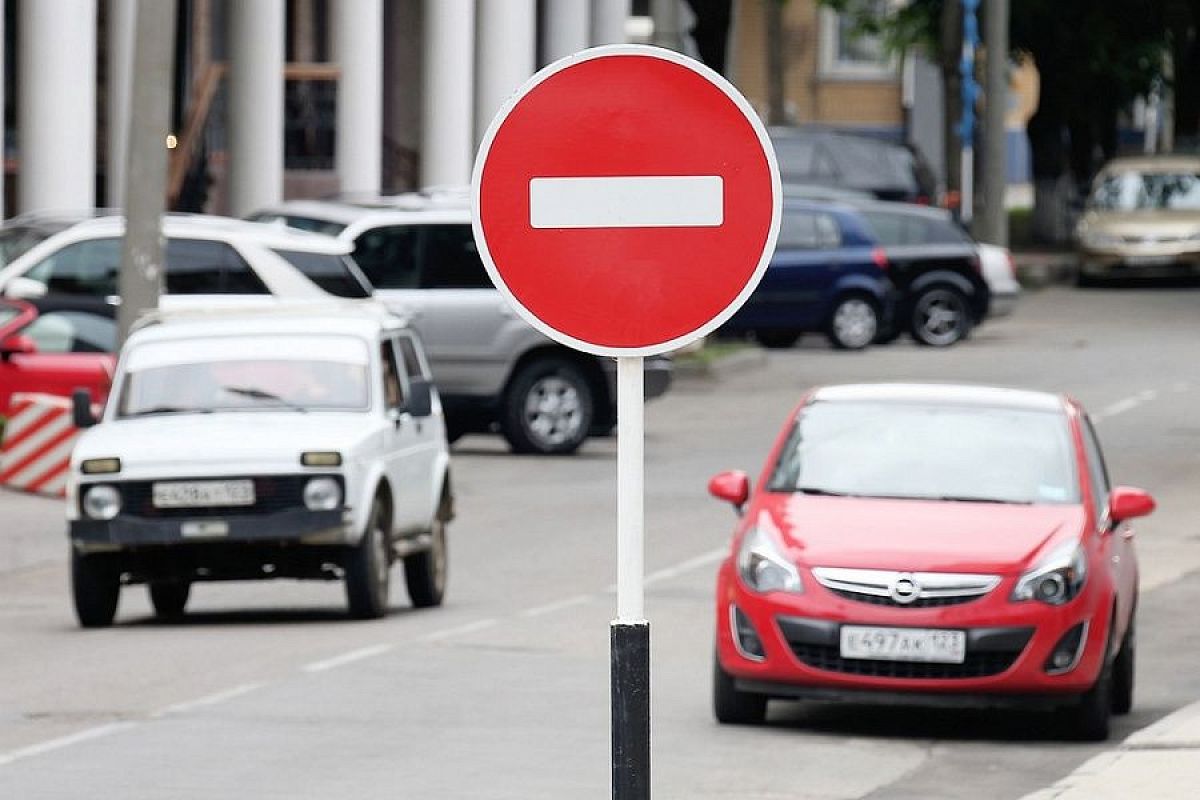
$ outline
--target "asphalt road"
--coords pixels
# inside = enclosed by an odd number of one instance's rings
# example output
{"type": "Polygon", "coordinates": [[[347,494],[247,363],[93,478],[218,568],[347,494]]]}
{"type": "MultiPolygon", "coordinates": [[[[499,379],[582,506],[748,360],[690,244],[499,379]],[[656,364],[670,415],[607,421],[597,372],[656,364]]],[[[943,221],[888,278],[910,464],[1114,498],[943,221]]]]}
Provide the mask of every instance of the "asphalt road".
{"type": "MultiPolygon", "coordinates": [[[[348,622],[340,585],[287,582],[199,586],[183,623],[157,624],[141,589],[126,590],[114,629],[80,632],[70,613],[61,509],[56,502],[0,493],[0,798],[522,798],[599,798],[609,796],[608,623],[614,613],[615,441],[592,442],[573,458],[511,457],[493,439],[472,436],[453,453],[460,516],[451,527],[451,585],[444,608],[410,611],[396,573],[393,613],[379,622],[348,622]]],[[[937,352],[904,343],[859,354],[833,353],[817,338],[744,369],[681,384],[647,408],[647,613],[652,623],[654,792],[659,798],[1017,798],[1068,773],[1102,747],[1061,741],[1051,721],[1040,715],[780,704],[762,728],[719,728],[709,709],[713,575],[734,522],[732,511],[704,494],[707,477],[725,467],[758,471],[765,450],[802,389],[818,383],[877,380],[965,381],[1068,391],[1093,411],[1115,481],[1154,491],[1161,510],[1138,526],[1144,590],[1139,620],[1139,706],[1116,724],[1115,740],[1200,697],[1200,635],[1189,611],[1200,603],[1200,502],[1192,489],[1200,480],[1200,373],[1193,353],[1200,335],[1198,289],[1047,290],[1026,297],[1014,318],[989,323],[964,345],[937,352]]]]}

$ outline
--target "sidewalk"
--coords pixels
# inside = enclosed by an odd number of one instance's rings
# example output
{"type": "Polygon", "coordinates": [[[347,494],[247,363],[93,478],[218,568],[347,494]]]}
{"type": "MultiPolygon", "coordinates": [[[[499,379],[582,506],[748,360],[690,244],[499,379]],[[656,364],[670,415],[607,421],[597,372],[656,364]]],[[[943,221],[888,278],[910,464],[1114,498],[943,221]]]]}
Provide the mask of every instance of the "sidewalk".
{"type": "Polygon", "coordinates": [[[1072,774],[1050,787],[1026,796],[1023,800],[1127,800],[1131,798],[1144,798],[1148,800],[1186,800],[1197,797],[1200,792],[1200,701],[1173,713],[1144,729],[1133,734],[1114,748],[1086,762],[1072,774]]]}

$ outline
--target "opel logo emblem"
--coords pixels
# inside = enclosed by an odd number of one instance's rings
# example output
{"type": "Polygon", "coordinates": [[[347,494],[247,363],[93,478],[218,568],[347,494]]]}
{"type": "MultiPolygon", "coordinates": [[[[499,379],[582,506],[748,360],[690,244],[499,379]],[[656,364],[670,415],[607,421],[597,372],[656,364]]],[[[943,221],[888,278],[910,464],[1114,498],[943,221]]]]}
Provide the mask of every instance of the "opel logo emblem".
{"type": "Polygon", "coordinates": [[[896,602],[900,604],[907,605],[916,601],[920,597],[921,589],[919,585],[910,574],[905,573],[898,576],[892,583],[889,590],[890,597],[896,602]]]}

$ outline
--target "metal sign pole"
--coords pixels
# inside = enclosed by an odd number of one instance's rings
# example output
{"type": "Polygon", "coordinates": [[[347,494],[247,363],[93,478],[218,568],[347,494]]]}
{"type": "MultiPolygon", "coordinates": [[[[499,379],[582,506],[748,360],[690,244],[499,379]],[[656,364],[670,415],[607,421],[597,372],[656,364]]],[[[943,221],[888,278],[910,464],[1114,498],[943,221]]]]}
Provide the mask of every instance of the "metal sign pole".
{"type": "Polygon", "coordinates": [[[650,743],[649,624],[644,615],[644,387],[643,357],[617,357],[618,490],[617,497],[617,618],[611,623],[610,638],[612,732],[612,797],[616,800],[647,800],[650,796],[650,743]]]}

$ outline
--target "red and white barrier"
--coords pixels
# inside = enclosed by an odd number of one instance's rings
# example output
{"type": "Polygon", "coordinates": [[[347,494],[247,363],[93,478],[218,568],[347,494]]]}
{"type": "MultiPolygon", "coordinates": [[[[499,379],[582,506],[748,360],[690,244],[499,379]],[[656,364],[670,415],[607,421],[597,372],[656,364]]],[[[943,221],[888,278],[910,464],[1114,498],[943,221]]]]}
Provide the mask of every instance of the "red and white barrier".
{"type": "Polygon", "coordinates": [[[55,496],[64,496],[72,449],[80,432],[73,424],[70,399],[42,394],[19,393],[13,395],[0,449],[0,484],[13,489],[55,496]]]}

